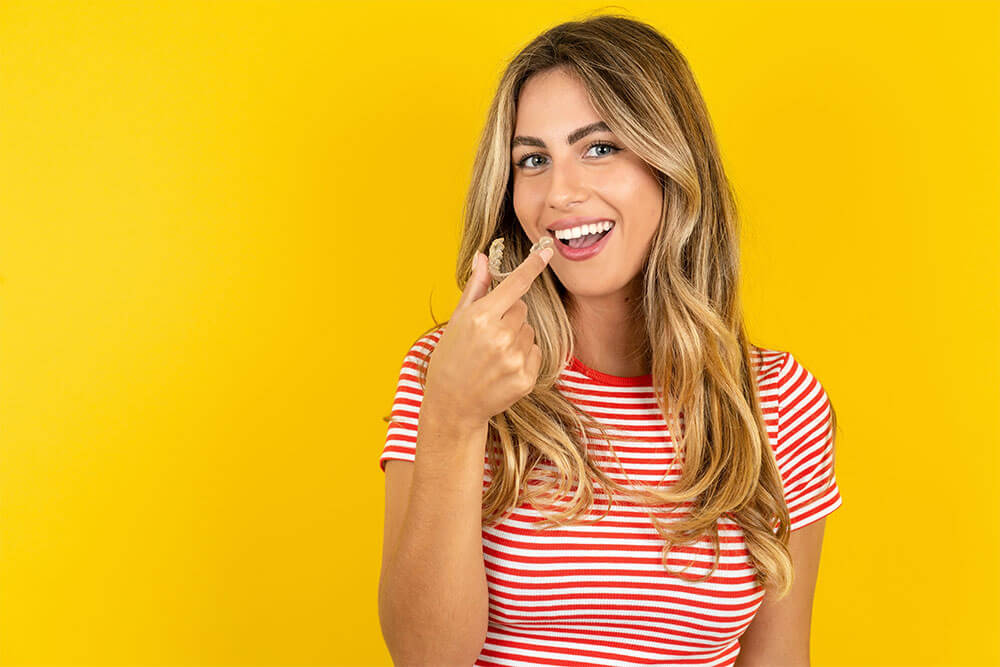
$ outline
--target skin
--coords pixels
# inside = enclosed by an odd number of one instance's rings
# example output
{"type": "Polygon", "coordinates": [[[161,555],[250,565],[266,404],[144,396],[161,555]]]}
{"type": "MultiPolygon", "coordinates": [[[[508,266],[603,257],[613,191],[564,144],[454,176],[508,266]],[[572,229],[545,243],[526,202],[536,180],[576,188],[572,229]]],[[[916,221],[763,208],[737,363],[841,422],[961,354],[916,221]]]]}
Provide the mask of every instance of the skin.
{"type": "Polygon", "coordinates": [[[734,667],[810,667],[810,641],[812,612],[826,522],[825,517],[791,533],[788,546],[794,569],[794,577],[791,589],[784,599],[776,601],[770,592],[766,593],[761,606],[749,626],[740,638],[741,650],[734,667]]]}
{"type": "MultiPolygon", "coordinates": [[[[584,86],[562,69],[536,74],[525,82],[519,99],[512,152],[514,209],[523,230],[533,243],[549,233],[545,229],[559,218],[570,216],[594,216],[613,219],[617,226],[602,253],[582,262],[569,261],[556,252],[548,264],[569,293],[568,309],[573,324],[577,357],[591,368],[616,376],[635,376],[651,373],[650,360],[635,358],[636,340],[645,335],[644,322],[630,315],[641,294],[642,270],[661,217],[662,191],[653,171],[608,130],[586,135],[569,146],[565,138],[577,129],[602,120],[590,104],[584,86]],[[517,137],[538,137],[545,146],[516,145],[517,137]],[[600,139],[622,149],[617,151],[592,144],[600,139]],[[516,165],[530,155],[524,166],[516,165]]],[[[767,596],[749,628],[743,633],[737,667],[808,667],[811,614],[824,530],[825,518],[790,534],[789,549],[795,569],[795,581],[790,592],[781,602],[767,596]]]]}
{"type": "Polygon", "coordinates": [[[615,220],[616,226],[601,254],[583,261],[570,261],[556,251],[549,264],[569,294],[567,307],[574,330],[576,355],[585,365],[613,376],[636,376],[651,373],[651,359],[636,357],[637,341],[646,335],[641,313],[632,315],[641,298],[641,285],[645,262],[662,213],[662,189],[652,169],[608,130],[593,132],[567,145],[567,137],[577,129],[602,120],[590,103],[584,86],[562,68],[535,74],[523,84],[519,98],[511,156],[513,167],[513,206],[522,229],[533,243],[549,233],[546,228],[559,219],[570,216],[593,216],[615,220]],[[538,138],[545,146],[519,144],[519,137],[538,138]],[[592,145],[597,141],[611,143],[615,148],[592,145]]]}

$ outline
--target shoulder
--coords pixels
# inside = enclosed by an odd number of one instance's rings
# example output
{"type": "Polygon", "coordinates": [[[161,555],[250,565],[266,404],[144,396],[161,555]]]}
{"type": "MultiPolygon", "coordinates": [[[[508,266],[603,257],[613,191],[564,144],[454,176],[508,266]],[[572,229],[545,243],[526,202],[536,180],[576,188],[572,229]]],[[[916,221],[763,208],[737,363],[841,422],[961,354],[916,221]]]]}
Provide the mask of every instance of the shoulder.
{"type": "Polygon", "coordinates": [[[390,414],[382,419],[388,423],[385,442],[379,461],[380,467],[384,472],[386,462],[391,459],[414,462],[420,411],[423,398],[423,385],[422,376],[432,353],[445,328],[439,325],[431,330],[426,331],[410,344],[401,365],[394,395],[390,414]]]}
{"type": "Polygon", "coordinates": [[[784,352],[784,359],[776,376],[780,420],[788,422],[807,413],[816,418],[829,418],[830,401],[824,386],[802,361],[790,352],[784,352]]]}
{"type": "Polygon", "coordinates": [[[419,335],[414,342],[411,343],[406,353],[403,365],[403,370],[409,367],[414,367],[426,365],[432,353],[440,339],[445,329],[444,325],[440,325],[419,335]]]}
{"type": "Polygon", "coordinates": [[[799,358],[789,351],[753,346],[752,351],[761,407],[772,438],[772,445],[779,454],[779,458],[804,439],[827,436],[833,425],[833,411],[830,399],[822,383],[799,358]]]}
{"type": "Polygon", "coordinates": [[[824,390],[822,384],[791,351],[774,349],[751,345],[751,357],[752,365],[762,392],[769,390],[774,392],[783,402],[796,401],[824,390]]]}
{"type": "Polygon", "coordinates": [[[772,445],[782,482],[785,500],[789,511],[790,530],[794,532],[823,518],[843,505],[835,473],[835,437],[837,425],[836,415],[826,390],[820,381],[802,361],[789,351],[781,351],[766,373],[773,399],[769,422],[772,445]]]}
{"type": "Polygon", "coordinates": [[[776,385],[790,356],[789,352],[776,349],[772,349],[751,344],[751,366],[756,373],[757,379],[762,391],[766,388],[776,385]]]}
{"type": "MultiPolygon", "coordinates": [[[[397,407],[403,406],[404,409],[415,410],[422,399],[424,374],[429,362],[430,357],[444,331],[444,327],[440,325],[421,334],[411,343],[403,356],[398,375],[395,399],[397,407]]],[[[407,415],[413,417],[415,422],[415,415],[407,415]]]]}
{"type": "Polygon", "coordinates": [[[836,423],[832,404],[825,388],[818,378],[791,351],[765,350],[765,358],[770,360],[760,368],[758,376],[761,383],[762,402],[779,468],[787,479],[797,478],[803,471],[798,468],[806,463],[812,465],[831,457],[836,423]]]}

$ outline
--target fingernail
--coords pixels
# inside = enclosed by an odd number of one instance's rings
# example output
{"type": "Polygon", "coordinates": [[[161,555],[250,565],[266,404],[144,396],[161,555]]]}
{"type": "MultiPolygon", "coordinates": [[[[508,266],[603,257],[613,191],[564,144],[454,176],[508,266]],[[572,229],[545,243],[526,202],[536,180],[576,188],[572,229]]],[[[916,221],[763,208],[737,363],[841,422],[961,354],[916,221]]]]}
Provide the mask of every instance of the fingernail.
{"type": "Polygon", "coordinates": [[[551,258],[555,251],[551,248],[544,248],[539,254],[543,260],[547,262],[551,258]]]}
{"type": "Polygon", "coordinates": [[[470,271],[470,276],[475,270],[478,258],[478,253],[475,253],[472,259],[470,271]]]}

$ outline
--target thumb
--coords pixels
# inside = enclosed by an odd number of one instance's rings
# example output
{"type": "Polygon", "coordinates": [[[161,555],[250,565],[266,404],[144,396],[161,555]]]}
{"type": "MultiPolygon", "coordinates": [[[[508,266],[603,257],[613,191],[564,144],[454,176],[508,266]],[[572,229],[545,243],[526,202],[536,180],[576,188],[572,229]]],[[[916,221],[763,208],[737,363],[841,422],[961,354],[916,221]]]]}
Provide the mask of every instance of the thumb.
{"type": "Polygon", "coordinates": [[[466,284],[456,308],[458,310],[467,306],[486,295],[491,287],[492,280],[486,264],[485,257],[482,253],[478,252],[474,255],[472,272],[466,284]]]}

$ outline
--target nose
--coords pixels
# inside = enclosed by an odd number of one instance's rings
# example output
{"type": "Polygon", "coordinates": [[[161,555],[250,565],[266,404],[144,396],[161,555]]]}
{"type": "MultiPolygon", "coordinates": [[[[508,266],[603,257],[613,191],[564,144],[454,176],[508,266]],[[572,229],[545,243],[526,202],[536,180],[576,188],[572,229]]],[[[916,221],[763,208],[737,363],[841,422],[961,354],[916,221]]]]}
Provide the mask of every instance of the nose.
{"type": "Polygon", "coordinates": [[[547,200],[550,207],[554,209],[567,209],[587,199],[588,189],[580,167],[571,161],[567,161],[562,164],[555,164],[550,168],[551,178],[547,200]]]}

